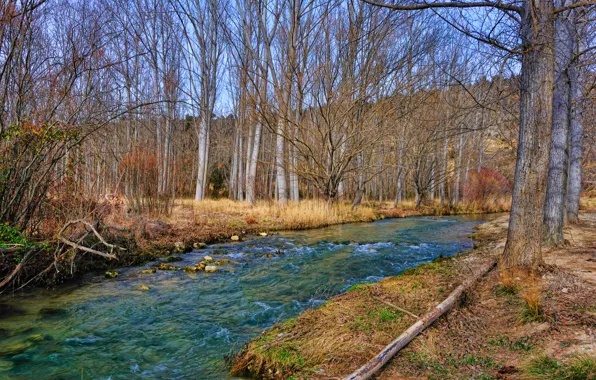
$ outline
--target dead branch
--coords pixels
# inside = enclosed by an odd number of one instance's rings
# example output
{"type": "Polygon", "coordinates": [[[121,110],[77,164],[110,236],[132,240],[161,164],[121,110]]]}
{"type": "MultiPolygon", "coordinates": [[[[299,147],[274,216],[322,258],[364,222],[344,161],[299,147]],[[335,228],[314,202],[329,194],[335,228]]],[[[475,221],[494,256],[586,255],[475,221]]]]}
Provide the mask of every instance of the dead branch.
{"type": "Polygon", "coordinates": [[[377,301],[385,304],[397,310],[413,317],[417,319],[420,317],[415,314],[414,314],[407,310],[391,303],[387,301],[381,299],[377,297],[373,297],[373,299],[377,300],[377,301]]]}
{"type": "Polygon", "coordinates": [[[93,225],[86,221],[81,219],[77,219],[66,223],[57,234],[57,239],[67,245],[85,252],[91,253],[105,257],[111,259],[117,259],[117,257],[112,253],[114,249],[125,250],[127,249],[120,247],[107,243],[94,227],[93,225]],[[62,234],[68,227],[77,223],[81,223],[91,230],[95,236],[99,239],[102,244],[110,249],[110,253],[106,253],[90,248],[84,246],[80,244],[74,242],[66,238],[62,234]]]}
{"type": "Polygon", "coordinates": [[[451,309],[452,309],[459,297],[478,280],[491,271],[496,265],[496,260],[492,260],[490,264],[473,277],[466,280],[459,286],[441,303],[427,313],[397,338],[388,345],[377,355],[363,366],[348,376],[343,380],[360,380],[369,379],[404,347],[411,341],[421,332],[431,325],[434,321],[451,309]]]}

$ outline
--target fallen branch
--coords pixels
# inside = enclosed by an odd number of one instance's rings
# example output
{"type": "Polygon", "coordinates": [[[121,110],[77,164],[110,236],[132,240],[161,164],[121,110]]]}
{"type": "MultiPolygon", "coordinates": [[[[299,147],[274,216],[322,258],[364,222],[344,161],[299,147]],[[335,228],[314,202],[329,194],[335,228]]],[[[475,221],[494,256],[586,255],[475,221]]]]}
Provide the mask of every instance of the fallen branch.
{"type": "Polygon", "coordinates": [[[3,279],[0,283],[0,289],[2,288],[9,283],[16,274],[20,271],[24,264],[27,260],[30,254],[34,251],[33,249],[29,249],[24,255],[20,262],[18,264],[10,274],[3,279]]]}
{"type": "Polygon", "coordinates": [[[70,241],[60,236],[59,235],[58,240],[59,240],[65,244],[66,244],[76,249],[90,253],[96,254],[110,259],[116,259],[118,258],[114,255],[109,253],[106,253],[92,249],[76,243],[70,241]]]}
{"type": "Polygon", "coordinates": [[[67,245],[85,252],[91,253],[105,257],[111,259],[118,259],[115,255],[111,253],[114,249],[125,250],[127,249],[120,247],[107,243],[94,227],[93,225],[86,221],[81,219],[77,219],[66,223],[57,234],[57,239],[67,245]],[[106,253],[90,248],[86,247],[82,245],[69,240],[62,236],[63,232],[70,226],[78,223],[83,224],[89,228],[93,233],[100,241],[104,245],[110,249],[110,253],[106,253]]]}
{"type": "Polygon", "coordinates": [[[377,300],[377,301],[385,304],[397,310],[413,317],[417,319],[420,317],[415,314],[414,314],[407,310],[382,299],[381,299],[377,297],[373,297],[373,299],[377,300]]]}
{"type": "Polygon", "coordinates": [[[464,291],[471,287],[476,281],[484,276],[492,270],[496,265],[496,260],[494,260],[475,276],[465,281],[459,286],[442,302],[426,314],[388,345],[377,355],[363,366],[348,376],[343,380],[362,380],[370,378],[404,347],[411,341],[421,332],[431,325],[434,321],[451,309],[464,291]]]}

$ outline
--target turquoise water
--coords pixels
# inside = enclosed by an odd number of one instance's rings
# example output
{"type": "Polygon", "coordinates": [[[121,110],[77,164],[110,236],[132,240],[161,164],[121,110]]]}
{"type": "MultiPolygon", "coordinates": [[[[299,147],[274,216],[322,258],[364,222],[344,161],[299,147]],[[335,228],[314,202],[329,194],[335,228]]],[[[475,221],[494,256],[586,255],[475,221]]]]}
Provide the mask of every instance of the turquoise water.
{"type": "Polygon", "coordinates": [[[224,356],[275,323],[297,315],[305,309],[316,307],[332,296],[356,283],[379,280],[438,257],[453,255],[473,245],[468,238],[476,224],[486,220],[486,215],[434,218],[389,219],[373,223],[351,224],[309,231],[286,233],[238,243],[216,245],[182,255],[183,261],[172,264],[182,266],[199,263],[204,255],[233,260],[232,264],[221,267],[218,273],[186,273],[182,271],[159,271],[154,274],[139,274],[140,270],[151,266],[124,268],[115,280],[106,280],[99,276],[86,279],[84,284],[70,285],[51,290],[36,290],[34,294],[5,295],[0,298],[0,378],[23,379],[132,379],[167,378],[218,379],[227,378],[224,356]],[[279,251],[284,253],[268,259],[263,255],[279,251]],[[141,285],[149,286],[149,291],[138,290],[141,285]]]}

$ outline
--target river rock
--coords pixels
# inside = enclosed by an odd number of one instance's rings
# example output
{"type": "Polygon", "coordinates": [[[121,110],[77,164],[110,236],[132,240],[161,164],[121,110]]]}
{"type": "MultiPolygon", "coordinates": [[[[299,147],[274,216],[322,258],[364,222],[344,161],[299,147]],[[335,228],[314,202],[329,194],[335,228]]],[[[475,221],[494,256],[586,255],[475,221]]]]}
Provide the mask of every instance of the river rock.
{"type": "Polygon", "coordinates": [[[151,289],[148,286],[144,285],[140,285],[139,288],[139,290],[145,291],[149,291],[151,289]]]}
{"type": "Polygon", "coordinates": [[[0,372],[4,371],[8,371],[14,367],[14,363],[12,361],[4,360],[0,360],[0,372]]]}
{"type": "Polygon", "coordinates": [[[204,256],[202,260],[206,262],[212,262],[213,260],[214,259],[210,256],[204,256]]]}
{"type": "Polygon", "coordinates": [[[199,271],[199,268],[196,266],[186,266],[182,269],[186,272],[190,272],[193,273],[199,271]]]}
{"type": "Polygon", "coordinates": [[[152,268],[148,269],[142,270],[139,272],[142,274],[151,274],[156,272],[157,270],[157,268],[152,268]]]}
{"type": "Polygon", "coordinates": [[[164,263],[160,263],[157,267],[157,269],[162,270],[178,270],[182,269],[180,267],[169,264],[164,263]]]}
{"type": "Polygon", "coordinates": [[[267,253],[262,257],[269,258],[273,258],[275,255],[272,253],[267,253]]]}
{"type": "Polygon", "coordinates": [[[165,259],[166,262],[176,262],[184,260],[179,256],[167,256],[165,259]]]}
{"type": "Polygon", "coordinates": [[[204,271],[206,266],[206,263],[204,262],[202,262],[196,265],[197,270],[202,271],[204,271]]]}
{"type": "Polygon", "coordinates": [[[210,273],[217,272],[218,270],[217,266],[209,265],[205,267],[205,272],[210,273]]]}
{"type": "Polygon", "coordinates": [[[226,259],[223,259],[219,260],[213,263],[215,265],[222,266],[220,265],[225,265],[230,263],[230,260],[226,259]]]}
{"type": "Polygon", "coordinates": [[[174,243],[175,251],[175,252],[179,253],[183,253],[185,250],[185,245],[182,241],[178,241],[174,243]]]}
{"type": "Polygon", "coordinates": [[[266,232],[262,232],[258,234],[263,237],[269,236],[268,235],[268,233],[266,232]]]}
{"type": "Polygon", "coordinates": [[[193,244],[193,248],[198,249],[203,249],[207,247],[207,244],[203,242],[196,242],[193,244]]]}
{"type": "Polygon", "coordinates": [[[106,271],[105,274],[105,278],[109,279],[113,279],[117,277],[118,276],[118,272],[114,271],[106,271]]]}
{"type": "Polygon", "coordinates": [[[238,241],[240,240],[240,236],[236,235],[232,235],[234,236],[231,236],[231,240],[234,241],[238,241]]]}

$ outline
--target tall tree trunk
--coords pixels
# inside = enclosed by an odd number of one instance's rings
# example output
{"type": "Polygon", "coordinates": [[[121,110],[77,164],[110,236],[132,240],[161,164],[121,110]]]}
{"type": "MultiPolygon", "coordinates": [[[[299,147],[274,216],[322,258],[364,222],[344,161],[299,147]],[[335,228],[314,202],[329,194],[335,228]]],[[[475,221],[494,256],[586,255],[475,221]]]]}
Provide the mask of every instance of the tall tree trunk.
{"type": "MultiPolygon", "coordinates": [[[[545,245],[559,245],[564,242],[563,229],[565,217],[565,205],[567,186],[567,175],[569,161],[568,138],[570,122],[571,96],[571,90],[569,74],[569,68],[573,55],[573,37],[571,15],[569,11],[557,15],[555,22],[555,84],[553,96],[553,109],[549,167],[544,212],[544,223],[543,236],[545,245]]],[[[562,7],[571,4],[571,0],[555,0],[556,7],[562,7]]]]}
{"type": "Polygon", "coordinates": [[[284,162],[284,153],[285,149],[284,130],[285,122],[282,117],[280,117],[277,124],[276,147],[275,151],[276,173],[276,182],[278,203],[282,206],[287,205],[288,201],[287,197],[286,174],[284,162]]]}
{"type": "Polygon", "coordinates": [[[541,249],[545,191],[549,158],[550,134],[552,123],[552,105],[554,78],[554,64],[553,51],[554,43],[553,0],[548,0],[525,1],[521,32],[524,51],[521,70],[520,126],[516,166],[508,235],[503,255],[503,264],[505,268],[532,268],[542,262],[541,249]]]}
{"type": "Polygon", "coordinates": [[[232,159],[232,164],[230,172],[230,176],[228,197],[231,199],[236,199],[237,184],[238,168],[238,160],[239,156],[238,152],[239,142],[239,136],[240,132],[239,129],[240,125],[236,122],[235,134],[234,141],[234,147],[232,159]]]}
{"type": "Polygon", "coordinates": [[[197,182],[195,194],[195,201],[201,201],[204,199],[205,195],[207,164],[207,157],[208,143],[207,139],[208,131],[208,122],[204,114],[201,119],[200,124],[198,138],[198,161],[197,182]]]}
{"type": "Polygon", "coordinates": [[[251,153],[250,161],[249,170],[247,177],[246,190],[246,199],[249,204],[254,205],[256,201],[256,177],[257,167],[261,137],[262,129],[262,123],[261,116],[259,116],[255,130],[253,146],[251,153]]]}
{"type": "MultiPolygon", "coordinates": [[[[584,128],[583,114],[584,96],[585,70],[579,57],[579,53],[585,50],[585,34],[583,30],[584,22],[576,22],[574,51],[575,57],[572,61],[569,71],[571,86],[570,90],[571,94],[570,149],[570,159],[568,185],[566,205],[568,223],[575,224],[579,222],[578,216],[582,177],[582,159],[584,128]]],[[[574,18],[583,17],[582,12],[574,11],[574,18]]]]}

